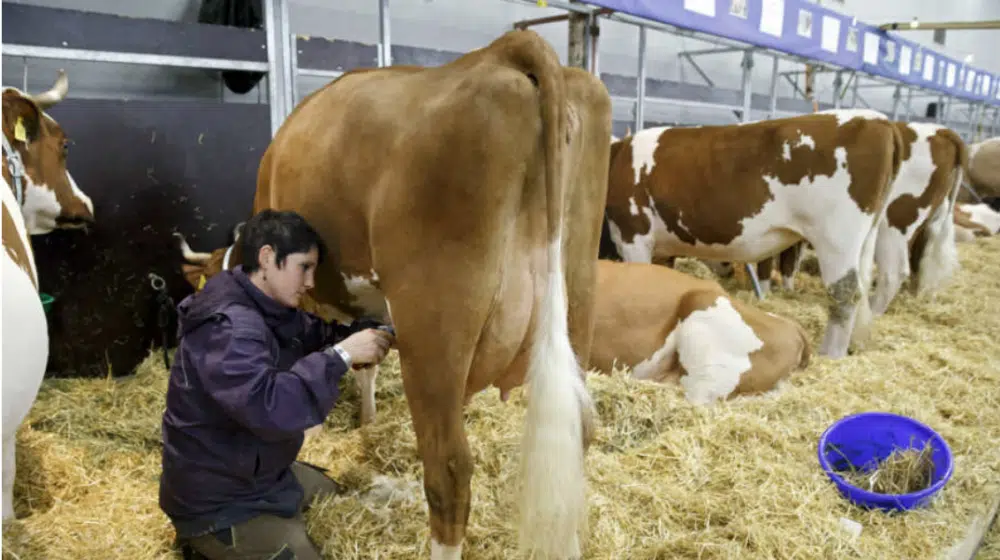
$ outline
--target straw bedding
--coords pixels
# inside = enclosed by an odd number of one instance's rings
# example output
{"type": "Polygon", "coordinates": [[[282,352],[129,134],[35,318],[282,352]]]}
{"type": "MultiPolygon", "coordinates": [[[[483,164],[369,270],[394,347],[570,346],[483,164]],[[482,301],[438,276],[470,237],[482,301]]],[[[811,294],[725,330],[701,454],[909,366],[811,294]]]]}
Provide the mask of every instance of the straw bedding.
{"type": "MultiPolygon", "coordinates": [[[[879,319],[868,351],[836,362],[819,357],[773,394],[700,408],[685,403],[678,387],[631,382],[623,371],[612,377],[592,375],[588,381],[601,415],[600,437],[587,456],[591,533],[585,549],[587,558],[934,558],[964,536],[966,526],[1000,493],[1000,347],[1000,316],[994,308],[1000,297],[1000,236],[960,245],[963,271],[936,300],[919,302],[902,292],[887,315],[879,319]],[[930,508],[898,515],[862,511],[843,500],[818,466],[815,446],[822,431],[839,417],[868,409],[908,414],[940,431],[957,457],[954,477],[930,508]],[[841,527],[841,517],[861,524],[857,538],[841,527]]],[[[131,379],[47,380],[19,437],[16,510],[23,519],[4,525],[3,558],[180,558],[172,549],[173,530],[157,506],[159,431],[166,377],[159,354],[154,352],[131,379]]],[[[379,375],[377,423],[357,430],[358,401],[353,382],[345,379],[343,400],[329,417],[324,432],[307,441],[302,458],[327,467],[351,489],[347,495],[316,502],[308,515],[309,530],[328,558],[426,558],[429,540],[414,439],[394,353],[379,375]]],[[[518,393],[505,405],[494,390],[476,396],[467,411],[467,429],[475,462],[473,506],[466,549],[467,558],[516,558],[513,502],[518,444],[524,409],[518,393]]],[[[773,294],[760,307],[799,319],[818,345],[827,313],[819,279],[803,273],[794,294],[773,294]]],[[[1000,558],[996,527],[978,558],[1000,558]]],[[[752,301],[752,293],[734,280],[727,285],[741,300],[752,301]]],[[[683,268],[705,276],[700,263],[680,260],[683,268]]]]}

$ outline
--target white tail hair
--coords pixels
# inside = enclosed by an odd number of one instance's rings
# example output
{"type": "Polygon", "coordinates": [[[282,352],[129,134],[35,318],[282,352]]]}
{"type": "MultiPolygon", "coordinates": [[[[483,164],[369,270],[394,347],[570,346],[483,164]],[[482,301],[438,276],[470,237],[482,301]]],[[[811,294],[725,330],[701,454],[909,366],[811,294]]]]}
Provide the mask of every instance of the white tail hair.
{"type": "Polygon", "coordinates": [[[584,434],[591,432],[594,414],[593,404],[585,385],[581,369],[570,343],[567,318],[568,310],[565,282],[561,264],[561,237],[549,247],[549,271],[526,382],[530,384],[530,395],[522,444],[521,545],[525,550],[547,557],[572,557],[580,555],[580,540],[587,527],[586,479],[584,469],[584,434]]]}

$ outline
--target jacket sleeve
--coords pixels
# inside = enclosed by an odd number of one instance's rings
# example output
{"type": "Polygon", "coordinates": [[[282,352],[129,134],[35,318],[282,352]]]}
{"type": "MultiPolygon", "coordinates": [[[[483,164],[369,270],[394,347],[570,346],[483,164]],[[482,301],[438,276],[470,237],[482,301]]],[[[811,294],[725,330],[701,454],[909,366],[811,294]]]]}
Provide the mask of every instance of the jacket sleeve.
{"type": "Polygon", "coordinates": [[[268,330],[262,319],[254,314],[231,312],[210,328],[205,345],[207,350],[199,361],[197,371],[203,385],[212,398],[236,421],[266,441],[276,441],[300,435],[307,429],[323,422],[339,396],[338,382],[346,371],[346,364],[337,356],[314,351],[296,362],[286,371],[275,367],[268,330]]]}

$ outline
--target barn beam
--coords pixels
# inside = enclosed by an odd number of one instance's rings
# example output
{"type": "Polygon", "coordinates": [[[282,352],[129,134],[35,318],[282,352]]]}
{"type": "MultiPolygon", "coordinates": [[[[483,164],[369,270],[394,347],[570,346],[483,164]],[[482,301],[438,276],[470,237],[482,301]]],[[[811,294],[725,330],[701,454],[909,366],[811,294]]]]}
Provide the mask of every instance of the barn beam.
{"type": "Polygon", "coordinates": [[[1000,29],[1000,20],[990,20],[966,22],[955,21],[949,22],[921,22],[914,20],[903,22],[890,22],[879,25],[878,28],[883,30],[904,31],[914,31],[944,29],[968,30],[987,29],[1000,29]]]}

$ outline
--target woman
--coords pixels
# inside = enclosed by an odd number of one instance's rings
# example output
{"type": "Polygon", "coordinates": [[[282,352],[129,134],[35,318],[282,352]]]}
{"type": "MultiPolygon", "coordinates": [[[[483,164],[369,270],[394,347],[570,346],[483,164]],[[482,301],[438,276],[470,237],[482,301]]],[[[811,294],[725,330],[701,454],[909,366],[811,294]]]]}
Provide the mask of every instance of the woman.
{"type": "Polygon", "coordinates": [[[301,296],[313,286],[315,269],[325,257],[326,249],[317,232],[297,213],[266,210],[248,220],[240,237],[245,264],[213,276],[202,289],[178,304],[180,342],[170,376],[163,422],[163,446],[160,506],[170,518],[186,556],[216,558],[320,558],[319,552],[306,533],[302,512],[315,495],[336,492],[339,486],[319,469],[296,460],[308,428],[322,424],[338,398],[338,381],[354,365],[377,364],[384,358],[394,339],[386,330],[333,324],[297,309],[301,296]]]}

